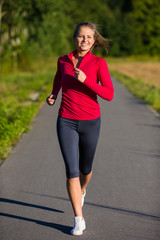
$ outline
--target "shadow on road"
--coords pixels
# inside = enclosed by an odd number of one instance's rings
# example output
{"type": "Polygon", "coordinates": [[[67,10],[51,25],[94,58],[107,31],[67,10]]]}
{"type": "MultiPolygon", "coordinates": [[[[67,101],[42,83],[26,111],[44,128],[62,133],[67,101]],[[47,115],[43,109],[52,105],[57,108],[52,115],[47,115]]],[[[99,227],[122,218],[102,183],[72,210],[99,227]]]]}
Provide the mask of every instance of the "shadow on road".
{"type": "Polygon", "coordinates": [[[160,128],[160,125],[156,124],[152,124],[140,123],[136,123],[136,125],[141,126],[149,127],[160,128]]]}
{"type": "MultiPolygon", "coordinates": [[[[109,206],[106,206],[94,203],[89,202],[85,202],[85,205],[88,205],[96,207],[105,208],[110,210],[119,212],[124,213],[135,215],[142,217],[152,218],[154,220],[160,221],[160,216],[156,216],[154,215],[148,214],[141,212],[131,210],[120,208],[113,207],[109,206]]],[[[69,199],[60,197],[54,196],[54,198],[62,200],[69,201],[69,199]]]]}
{"type": "MultiPolygon", "coordinates": [[[[109,210],[114,211],[121,213],[128,214],[141,217],[149,218],[153,220],[160,221],[160,216],[158,216],[142,212],[134,211],[135,210],[126,209],[115,207],[102,205],[95,203],[85,201],[85,205],[87,205],[95,207],[104,208],[109,210]]],[[[59,197],[60,196],[46,195],[38,193],[26,192],[24,192],[29,194],[37,195],[45,197],[49,197],[54,198],[59,200],[68,201],[68,202],[70,201],[69,198],[59,197]]],[[[50,210],[50,208],[47,208],[42,206],[31,204],[25,203],[12,200],[4,199],[7,202],[13,201],[14,202],[12,203],[17,202],[16,204],[20,203],[21,204],[26,206],[31,205],[31,207],[36,207],[41,208],[46,210],[50,210]]],[[[59,212],[64,213],[64,212],[59,210],[53,209],[51,207],[51,211],[59,212]]],[[[59,227],[59,224],[49,223],[45,223],[48,224],[51,228],[51,225],[58,225],[59,227]]],[[[1,198],[0,201],[4,200],[2,199],[4,198],[1,198]]],[[[32,220],[35,221],[37,222],[37,220],[32,220]]],[[[63,224],[62,227],[64,227],[63,224]]],[[[25,191],[21,191],[23,192],[25,191]]],[[[40,220],[39,222],[41,222],[40,220]]]]}
{"type": "MultiPolygon", "coordinates": [[[[54,228],[66,234],[70,234],[71,227],[65,225],[53,223],[54,222],[47,222],[34,219],[23,217],[6,213],[0,213],[0,216],[2,216],[15,219],[31,222],[42,225],[47,227],[54,228]]],[[[23,206],[36,208],[49,211],[60,213],[64,213],[65,212],[57,209],[42,206],[28,203],[23,202],[9,199],[4,198],[0,198],[0,202],[9,203],[18,205],[22,205],[23,206]]]]}
{"type": "MultiPolygon", "coordinates": [[[[120,208],[109,206],[102,205],[95,203],[85,201],[85,205],[86,205],[102,208],[109,209],[109,210],[118,212],[122,213],[129,214],[141,217],[149,218],[157,221],[160,221],[160,216],[158,216],[146,213],[136,211],[127,209],[120,208]]],[[[49,197],[61,200],[68,201],[68,202],[71,201],[67,198],[57,196],[49,195],[40,194],[40,193],[25,192],[25,193],[37,195],[45,197],[49,197]]],[[[22,192],[24,192],[23,190],[22,192]]]]}
{"type": "Polygon", "coordinates": [[[34,219],[28,218],[23,217],[15,215],[4,213],[0,213],[0,216],[2,216],[15,219],[21,220],[29,222],[31,222],[42,225],[46,227],[48,227],[56,229],[66,234],[69,234],[70,236],[70,231],[72,228],[68,226],[60,224],[58,224],[51,222],[46,222],[34,219]]]}
{"type": "Polygon", "coordinates": [[[14,204],[25,206],[30,207],[32,207],[44,210],[56,212],[60,213],[64,213],[64,211],[59,210],[55,209],[42,206],[28,203],[18,201],[4,198],[0,198],[0,202],[2,202],[14,204]]]}

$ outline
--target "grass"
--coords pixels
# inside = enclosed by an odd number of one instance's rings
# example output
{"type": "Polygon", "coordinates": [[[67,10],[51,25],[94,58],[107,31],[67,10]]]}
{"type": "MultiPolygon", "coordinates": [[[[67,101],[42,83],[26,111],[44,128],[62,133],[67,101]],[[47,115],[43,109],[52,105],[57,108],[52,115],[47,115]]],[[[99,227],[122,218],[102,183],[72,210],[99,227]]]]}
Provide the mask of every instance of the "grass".
{"type": "Polygon", "coordinates": [[[111,58],[107,60],[110,72],[117,80],[121,82],[135,95],[139,98],[143,100],[154,109],[158,112],[160,113],[160,78],[159,80],[160,72],[160,57],[158,56],[153,57],[145,56],[129,56],[131,57],[121,58],[111,58]]]}
{"type": "Polygon", "coordinates": [[[154,109],[158,112],[160,113],[160,88],[157,87],[153,84],[148,84],[143,81],[144,80],[132,78],[121,73],[111,70],[110,71],[111,75],[126,86],[131,92],[139,98],[143,100],[154,109]]]}
{"type": "Polygon", "coordinates": [[[1,161],[7,158],[12,149],[17,143],[22,134],[28,131],[31,125],[32,119],[37,113],[41,105],[45,100],[46,96],[50,93],[52,86],[52,81],[54,73],[56,69],[56,62],[52,64],[52,70],[47,72],[31,73],[20,73],[5,75],[0,75],[0,161],[1,161]],[[33,97],[36,92],[37,97],[35,100],[33,97]]]}
{"type": "Polygon", "coordinates": [[[156,62],[160,62],[160,56],[158,55],[154,56],[142,55],[130,55],[132,56],[120,57],[114,57],[108,56],[107,58],[107,62],[112,63],[123,63],[121,62],[129,63],[133,63],[137,62],[142,63],[142,62],[146,63],[149,62],[151,63],[156,62]]]}
{"type": "Polygon", "coordinates": [[[132,62],[127,62],[121,61],[121,63],[115,63],[109,64],[109,69],[123,74],[132,78],[144,80],[142,81],[147,84],[156,86],[156,87],[160,88],[160,77],[159,79],[160,73],[160,62],[136,62],[138,61],[132,62]]]}

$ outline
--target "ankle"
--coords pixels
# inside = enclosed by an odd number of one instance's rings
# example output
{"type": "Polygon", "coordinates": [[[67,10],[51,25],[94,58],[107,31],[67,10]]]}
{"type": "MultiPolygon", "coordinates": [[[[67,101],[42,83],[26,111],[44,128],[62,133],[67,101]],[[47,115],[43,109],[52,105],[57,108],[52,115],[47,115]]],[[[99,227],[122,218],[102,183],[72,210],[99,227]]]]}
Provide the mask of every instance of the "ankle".
{"type": "Polygon", "coordinates": [[[83,220],[84,219],[82,215],[76,215],[73,217],[77,217],[82,219],[83,220]]]}
{"type": "Polygon", "coordinates": [[[84,187],[81,191],[82,196],[85,192],[85,188],[84,187]]]}

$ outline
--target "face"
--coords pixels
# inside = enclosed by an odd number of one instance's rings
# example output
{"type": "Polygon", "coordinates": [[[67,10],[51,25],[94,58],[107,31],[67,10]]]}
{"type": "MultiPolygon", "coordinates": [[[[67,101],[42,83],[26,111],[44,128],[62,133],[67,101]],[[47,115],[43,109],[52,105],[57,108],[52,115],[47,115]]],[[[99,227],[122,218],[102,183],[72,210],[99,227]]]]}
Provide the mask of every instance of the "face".
{"type": "Polygon", "coordinates": [[[79,30],[79,32],[75,39],[76,45],[77,45],[77,49],[80,51],[87,52],[90,50],[93,45],[95,41],[94,32],[90,27],[82,26],[79,30]]]}

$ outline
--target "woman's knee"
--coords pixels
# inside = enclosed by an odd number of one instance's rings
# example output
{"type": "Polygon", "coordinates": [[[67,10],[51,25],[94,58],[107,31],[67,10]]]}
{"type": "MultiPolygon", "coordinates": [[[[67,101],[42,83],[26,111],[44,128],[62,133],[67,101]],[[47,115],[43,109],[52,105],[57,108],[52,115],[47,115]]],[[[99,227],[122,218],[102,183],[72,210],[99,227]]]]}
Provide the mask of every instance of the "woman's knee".
{"type": "Polygon", "coordinates": [[[69,170],[71,171],[68,170],[66,173],[67,179],[72,179],[80,177],[79,176],[79,171],[73,171],[69,170]]]}
{"type": "Polygon", "coordinates": [[[90,174],[92,171],[92,169],[90,168],[80,168],[80,172],[84,175],[85,175],[85,176],[90,174]]]}
{"type": "Polygon", "coordinates": [[[67,182],[71,184],[74,183],[72,184],[79,182],[79,177],[74,177],[76,178],[67,178],[67,182]]]}

